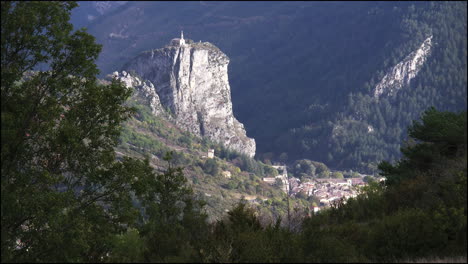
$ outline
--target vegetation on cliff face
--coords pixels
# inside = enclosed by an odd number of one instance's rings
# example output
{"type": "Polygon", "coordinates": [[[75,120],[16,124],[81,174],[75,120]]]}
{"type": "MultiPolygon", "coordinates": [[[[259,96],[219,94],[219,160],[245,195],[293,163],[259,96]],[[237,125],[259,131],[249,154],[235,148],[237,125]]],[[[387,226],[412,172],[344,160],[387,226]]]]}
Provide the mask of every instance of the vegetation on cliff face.
{"type": "MultiPolygon", "coordinates": [[[[255,156],[255,140],[247,137],[244,127],[233,115],[229,79],[227,68],[229,59],[222,51],[204,47],[213,45],[194,45],[187,43],[180,47],[178,43],[162,49],[154,49],[149,52],[145,52],[134,58],[124,65],[122,69],[127,72],[134,72],[155,86],[151,89],[157,93],[162,106],[170,109],[174,116],[175,123],[180,127],[196,135],[207,137],[214,141],[219,142],[232,149],[251,157],[255,156]]],[[[133,77],[127,75],[127,79],[133,77]]]]}
{"type": "MultiPolygon", "coordinates": [[[[257,205],[259,210],[264,211],[264,217],[272,219],[284,215],[287,205],[284,193],[278,188],[271,186],[262,180],[263,177],[275,176],[276,170],[269,165],[260,162],[245,155],[228,149],[222,145],[184,131],[165,119],[152,114],[150,109],[141,97],[136,92],[126,103],[136,108],[136,115],[124,124],[121,136],[116,151],[120,157],[127,156],[143,159],[147,157],[154,168],[164,170],[166,163],[163,159],[166,153],[172,152],[171,162],[176,166],[184,167],[183,171],[196,194],[207,202],[206,210],[211,220],[219,219],[237,202],[243,197],[257,205]],[[208,158],[208,153],[210,149],[214,150],[214,158],[208,158]]],[[[303,199],[292,199],[291,206],[305,209],[309,203],[303,199]]]]}

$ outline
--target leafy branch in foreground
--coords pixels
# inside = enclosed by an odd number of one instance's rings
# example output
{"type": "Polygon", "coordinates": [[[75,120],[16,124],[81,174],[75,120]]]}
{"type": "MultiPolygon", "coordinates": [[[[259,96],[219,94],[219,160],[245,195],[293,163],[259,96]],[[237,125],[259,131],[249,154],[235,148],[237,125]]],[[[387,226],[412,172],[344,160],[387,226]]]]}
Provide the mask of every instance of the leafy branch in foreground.
{"type": "Polygon", "coordinates": [[[72,33],[72,25],[68,22],[71,9],[77,6],[75,2],[1,2],[1,9],[1,140],[1,178],[2,230],[1,243],[2,261],[28,262],[33,261],[99,261],[109,250],[109,239],[123,230],[137,219],[138,210],[133,206],[131,192],[138,185],[134,180],[153,176],[149,163],[126,158],[120,162],[116,162],[114,151],[120,132],[121,123],[130,116],[133,110],[123,105],[132,92],[115,80],[108,85],[100,85],[95,77],[98,71],[94,62],[101,49],[92,36],[81,30],[72,33]],[[41,67],[47,70],[36,71],[41,67]]]}

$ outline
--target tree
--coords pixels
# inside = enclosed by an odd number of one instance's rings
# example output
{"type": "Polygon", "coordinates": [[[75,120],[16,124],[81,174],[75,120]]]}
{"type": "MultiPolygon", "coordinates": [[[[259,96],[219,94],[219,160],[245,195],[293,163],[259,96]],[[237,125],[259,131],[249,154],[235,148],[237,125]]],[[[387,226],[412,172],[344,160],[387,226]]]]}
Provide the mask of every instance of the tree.
{"type": "Polygon", "coordinates": [[[251,259],[254,257],[251,250],[256,241],[257,235],[261,232],[262,228],[260,221],[257,216],[255,211],[247,206],[245,200],[242,200],[234,206],[222,220],[216,222],[213,226],[213,231],[210,240],[205,244],[204,262],[242,262],[242,260],[251,259]]]}
{"type": "Polygon", "coordinates": [[[215,159],[207,159],[205,162],[205,164],[203,166],[204,171],[209,174],[213,176],[217,176],[219,174],[220,168],[219,170],[219,165],[215,159]]]}
{"type": "Polygon", "coordinates": [[[458,147],[466,146],[467,139],[466,130],[467,132],[466,112],[457,113],[447,112],[439,112],[433,106],[424,112],[421,122],[415,121],[409,129],[409,136],[423,142],[433,143],[439,146],[442,153],[448,156],[455,156],[458,151],[463,151],[463,149],[458,149],[458,147]]]}
{"type": "Polygon", "coordinates": [[[379,165],[383,175],[388,179],[384,182],[377,182],[369,176],[363,178],[369,183],[361,189],[357,197],[339,201],[331,206],[329,210],[324,210],[319,214],[304,220],[302,227],[303,247],[305,254],[305,261],[319,262],[324,261],[340,261],[341,256],[346,256],[345,261],[390,261],[396,259],[418,259],[436,256],[453,256],[466,254],[466,227],[467,183],[466,140],[463,136],[466,132],[466,112],[454,113],[437,111],[430,108],[409,130],[412,137],[406,146],[402,148],[403,158],[394,164],[383,162],[379,165]],[[446,131],[441,126],[452,127],[446,131]]]}
{"type": "Polygon", "coordinates": [[[164,160],[168,161],[168,168],[164,173],[160,174],[144,183],[144,184],[150,187],[143,192],[135,194],[141,202],[143,213],[141,221],[142,225],[140,227],[142,236],[145,238],[146,246],[144,257],[146,261],[169,262],[200,262],[198,253],[202,246],[206,235],[208,233],[206,221],[207,216],[202,210],[204,205],[203,201],[196,200],[193,195],[193,190],[187,184],[187,180],[183,174],[181,167],[173,167],[171,162],[172,158],[172,153],[170,152],[165,155],[164,160]]]}
{"type": "MultiPolygon", "coordinates": [[[[394,165],[384,161],[378,165],[382,175],[386,177],[384,198],[387,212],[394,212],[392,217],[383,222],[382,230],[375,233],[383,235],[383,229],[386,233],[392,225],[396,230],[391,233],[395,235],[394,241],[400,241],[398,230],[402,236],[413,238],[407,242],[412,246],[396,243],[402,248],[395,248],[394,252],[401,254],[418,256],[430,248],[432,252],[456,252],[450,254],[463,254],[466,250],[466,217],[467,191],[466,132],[467,124],[466,111],[457,113],[436,111],[433,107],[423,113],[421,121],[415,121],[408,131],[412,139],[406,146],[402,148],[403,158],[394,165]],[[424,230],[416,229],[409,235],[406,226],[413,226],[418,218],[424,223],[424,230]],[[451,223],[441,229],[442,223],[451,223]],[[426,237],[427,232],[431,234],[431,238],[426,237]]],[[[381,247],[389,248],[387,244],[381,247]]]]}
{"type": "Polygon", "coordinates": [[[415,169],[426,172],[432,170],[434,167],[447,159],[456,159],[462,157],[466,154],[467,139],[466,135],[467,127],[467,120],[466,111],[458,113],[446,112],[440,112],[432,107],[425,111],[421,119],[422,122],[416,121],[409,127],[408,131],[411,138],[407,145],[401,149],[404,157],[398,164],[394,166],[387,162],[383,162],[379,164],[379,168],[382,172],[381,174],[387,178],[386,183],[389,185],[397,185],[402,180],[415,177],[415,169]]]}
{"type": "Polygon", "coordinates": [[[283,183],[282,179],[278,178],[275,179],[275,183],[274,185],[279,188],[282,188],[283,187],[283,183]]]}
{"type": "Polygon", "coordinates": [[[265,166],[264,168],[265,172],[265,176],[266,175],[274,177],[278,175],[278,170],[270,166],[265,166]]]}
{"type": "Polygon", "coordinates": [[[1,180],[2,228],[1,245],[2,261],[32,262],[43,261],[66,262],[101,261],[110,250],[112,237],[134,224],[138,211],[134,208],[130,191],[140,191],[146,187],[138,183],[153,174],[148,162],[125,158],[120,162],[115,160],[114,148],[118,142],[121,123],[131,115],[132,109],[122,105],[132,92],[116,80],[105,86],[98,83],[96,76],[99,72],[94,62],[102,48],[83,29],[72,33],[72,25],[68,22],[71,9],[78,5],[73,2],[1,2],[1,180]],[[47,69],[42,71],[36,71],[40,67],[47,69]]]}
{"type": "Polygon", "coordinates": [[[137,229],[129,229],[126,233],[115,235],[113,242],[113,249],[110,255],[109,261],[118,263],[125,262],[129,263],[132,262],[143,262],[143,252],[145,248],[144,242],[137,229]]]}
{"type": "Polygon", "coordinates": [[[374,177],[370,176],[364,176],[363,179],[363,181],[367,183],[374,182],[376,181],[374,177]]]}
{"type": "Polygon", "coordinates": [[[334,178],[339,179],[343,179],[344,177],[342,173],[337,171],[336,171],[332,173],[331,177],[334,178]]]}
{"type": "Polygon", "coordinates": [[[322,171],[322,172],[318,174],[318,178],[329,178],[330,176],[330,171],[326,170],[327,171],[322,171]]]}
{"type": "Polygon", "coordinates": [[[293,165],[293,168],[294,174],[300,176],[298,175],[304,174],[310,176],[315,176],[316,171],[316,167],[313,165],[312,161],[305,159],[301,160],[296,161],[293,165]]]}
{"type": "Polygon", "coordinates": [[[316,170],[316,174],[323,174],[323,172],[326,172],[330,170],[328,168],[324,163],[312,161],[312,164],[315,166],[316,170]]]}

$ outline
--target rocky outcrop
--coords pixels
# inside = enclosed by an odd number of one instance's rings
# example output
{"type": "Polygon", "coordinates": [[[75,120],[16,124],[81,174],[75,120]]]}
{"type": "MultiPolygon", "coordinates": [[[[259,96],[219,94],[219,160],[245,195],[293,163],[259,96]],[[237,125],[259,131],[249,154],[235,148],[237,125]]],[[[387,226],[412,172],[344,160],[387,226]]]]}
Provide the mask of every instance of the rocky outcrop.
{"type": "Polygon", "coordinates": [[[383,95],[393,96],[398,90],[405,86],[408,86],[411,80],[416,76],[429,55],[432,45],[432,35],[426,39],[416,51],[414,51],[404,58],[405,59],[393,67],[382,79],[376,86],[374,90],[374,98],[378,98],[383,95]]]}
{"type": "Polygon", "coordinates": [[[116,78],[120,80],[124,83],[127,88],[131,88],[135,90],[141,98],[145,99],[147,104],[151,109],[153,114],[158,115],[164,114],[164,109],[161,104],[158,94],[156,93],[154,85],[149,81],[145,81],[138,77],[124,71],[120,73],[116,71],[109,77],[116,78]]]}
{"type": "Polygon", "coordinates": [[[197,44],[187,39],[185,44],[173,39],[172,44],[160,49],[148,51],[141,54],[124,66],[126,72],[134,72],[154,85],[153,89],[159,97],[162,106],[172,112],[176,123],[180,127],[200,136],[204,136],[221,143],[229,148],[246,154],[251,157],[255,155],[255,140],[247,137],[243,125],[233,115],[227,67],[230,59],[215,46],[207,42],[197,44]]]}

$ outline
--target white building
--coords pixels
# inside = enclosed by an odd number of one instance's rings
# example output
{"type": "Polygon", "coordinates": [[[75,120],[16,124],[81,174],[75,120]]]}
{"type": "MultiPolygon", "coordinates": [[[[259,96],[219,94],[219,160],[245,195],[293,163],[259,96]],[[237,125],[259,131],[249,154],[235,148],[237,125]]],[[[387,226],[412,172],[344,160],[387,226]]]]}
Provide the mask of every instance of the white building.
{"type": "Polygon", "coordinates": [[[264,181],[270,184],[274,184],[276,182],[276,178],[274,177],[264,177],[263,180],[264,181]]]}
{"type": "Polygon", "coordinates": [[[175,38],[171,40],[171,45],[176,46],[181,46],[181,47],[186,45],[186,43],[183,35],[183,31],[181,31],[181,37],[179,38],[175,38]]]}
{"type": "Polygon", "coordinates": [[[209,149],[207,155],[208,158],[214,158],[214,149],[209,149]]]}
{"type": "Polygon", "coordinates": [[[185,44],[185,41],[183,35],[183,31],[181,31],[181,36],[179,45],[182,46],[186,45],[185,44]]]}

